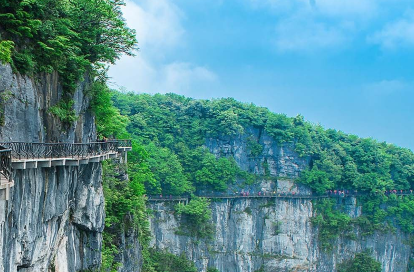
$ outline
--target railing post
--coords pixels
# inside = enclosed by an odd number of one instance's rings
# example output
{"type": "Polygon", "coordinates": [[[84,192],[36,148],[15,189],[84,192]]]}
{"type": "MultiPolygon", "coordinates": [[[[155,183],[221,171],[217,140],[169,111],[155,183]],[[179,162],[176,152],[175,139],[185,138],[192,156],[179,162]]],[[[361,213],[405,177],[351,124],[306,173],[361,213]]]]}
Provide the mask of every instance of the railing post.
{"type": "Polygon", "coordinates": [[[11,164],[11,150],[4,147],[0,146],[0,173],[6,178],[8,182],[11,182],[12,173],[11,164]]]}

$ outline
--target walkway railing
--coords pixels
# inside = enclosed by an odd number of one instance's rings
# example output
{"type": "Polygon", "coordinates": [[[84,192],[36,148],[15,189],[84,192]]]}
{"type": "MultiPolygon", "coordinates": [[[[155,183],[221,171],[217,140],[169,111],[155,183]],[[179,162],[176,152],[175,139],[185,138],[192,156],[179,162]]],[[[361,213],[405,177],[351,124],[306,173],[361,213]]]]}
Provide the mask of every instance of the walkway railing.
{"type": "Polygon", "coordinates": [[[6,148],[2,146],[0,146],[0,173],[9,183],[11,180],[12,171],[11,162],[12,162],[11,155],[11,150],[6,148]]]}
{"type": "MultiPolygon", "coordinates": [[[[269,193],[253,194],[216,194],[212,194],[198,195],[198,197],[203,197],[211,199],[231,199],[254,198],[277,198],[300,199],[310,199],[333,198],[356,197],[370,196],[370,193],[362,192],[350,192],[342,194],[342,193],[313,194],[276,193],[269,193]]],[[[148,201],[176,201],[189,200],[191,197],[187,195],[180,196],[164,195],[152,195],[148,196],[148,201]]],[[[388,196],[393,194],[400,196],[414,196],[414,190],[405,190],[401,191],[394,190],[392,191],[388,191],[384,194],[388,196]]]]}
{"type": "Polygon", "coordinates": [[[117,141],[119,145],[119,147],[132,147],[132,143],[130,139],[126,139],[128,140],[117,140],[117,141]]]}
{"type": "Polygon", "coordinates": [[[117,153],[119,147],[131,147],[131,140],[114,140],[114,141],[83,143],[34,143],[18,142],[0,143],[1,146],[11,150],[11,157],[18,160],[27,159],[56,158],[82,158],[99,155],[112,152],[117,153]]]}

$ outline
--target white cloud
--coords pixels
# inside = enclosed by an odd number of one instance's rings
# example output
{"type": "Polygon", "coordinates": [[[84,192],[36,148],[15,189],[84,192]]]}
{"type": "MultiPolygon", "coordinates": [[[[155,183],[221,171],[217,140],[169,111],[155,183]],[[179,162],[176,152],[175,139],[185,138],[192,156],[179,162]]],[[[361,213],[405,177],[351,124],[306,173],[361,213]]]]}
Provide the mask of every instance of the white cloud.
{"type": "MultiPolygon", "coordinates": [[[[276,45],[277,49],[282,52],[291,51],[289,52],[307,53],[319,50],[324,50],[328,49],[336,51],[350,46],[354,41],[359,40],[375,29],[375,25],[388,16],[381,17],[389,13],[390,4],[388,0],[248,0],[250,7],[257,9],[269,9],[273,13],[276,27],[275,35],[276,45]]],[[[413,20],[406,20],[391,25],[370,39],[376,43],[380,43],[384,47],[390,47],[399,42],[404,38],[414,44],[414,28],[411,24],[413,20]],[[408,38],[403,36],[409,32],[408,38]]],[[[395,0],[395,6],[402,8],[406,5],[407,0],[395,0]]]]}
{"type": "Polygon", "coordinates": [[[287,51],[305,53],[329,49],[337,50],[348,46],[349,42],[352,42],[367,20],[377,12],[377,3],[373,0],[261,0],[249,0],[250,5],[254,8],[269,8],[276,14],[275,19],[276,28],[274,40],[278,51],[283,52],[287,51]]]}
{"type": "Polygon", "coordinates": [[[165,63],[158,65],[152,63],[151,59],[147,59],[139,53],[135,58],[128,57],[124,57],[119,61],[115,67],[111,68],[110,75],[114,81],[113,83],[119,87],[124,87],[130,91],[152,93],[162,93],[173,92],[181,94],[189,94],[196,91],[201,88],[205,89],[218,81],[217,75],[212,71],[205,67],[196,65],[186,62],[179,62],[165,63]]]}
{"type": "Polygon", "coordinates": [[[140,50],[135,57],[124,56],[113,66],[109,69],[109,76],[112,77],[112,84],[118,87],[124,87],[131,91],[139,92],[156,93],[176,92],[177,93],[184,94],[201,87],[206,88],[218,80],[214,72],[205,67],[176,59],[169,61],[165,60],[164,55],[172,55],[167,53],[184,47],[185,39],[185,30],[182,24],[184,17],[182,11],[168,0],[138,0],[134,1],[128,0],[124,9],[123,7],[123,13],[129,27],[136,29],[140,50]]]}
{"type": "MultiPolygon", "coordinates": [[[[256,8],[271,8],[274,12],[278,12],[281,13],[294,8],[297,4],[301,4],[303,6],[307,6],[308,2],[307,0],[248,0],[248,3],[251,7],[256,8]]],[[[245,0],[240,0],[243,1],[245,0]]]]}
{"type": "Polygon", "coordinates": [[[198,84],[199,85],[210,84],[217,81],[217,76],[211,71],[205,67],[195,66],[189,63],[181,62],[177,62],[166,65],[164,68],[163,66],[162,72],[164,80],[161,85],[165,93],[166,92],[177,92],[181,94],[188,93],[192,91],[198,91],[193,88],[199,88],[198,84]]]}
{"type": "Polygon", "coordinates": [[[398,20],[394,22],[388,24],[381,30],[368,37],[368,41],[372,43],[380,45],[384,49],[395,49],[401,47],[414,46],[414,12],[410,10],[405,17],[398,20]]]}
{"type": "Polygon", "coordinates": [[[356,16],[362,18],[368,17],[377,11],[377,5],[378,1],[370,0],[314,0],[309,2],[314,2],[313,6],[319,11],[323,14],[334,16],[345,16],[347,17],[352,16],[356,16]]]}
{"type": "Polygon", "coordinates": [[[122,10],[129,27],[136,30],[140,49],[145,50],[153,49],[159,52],[163,49],[166,49],[180,45],[183,41],[183,36],[185,32],[181,22],[183,16],[181,11],[173,4],[169,1],[165,0],[142,0],[135,2],[128,0],[125,7],[122,10]]]}

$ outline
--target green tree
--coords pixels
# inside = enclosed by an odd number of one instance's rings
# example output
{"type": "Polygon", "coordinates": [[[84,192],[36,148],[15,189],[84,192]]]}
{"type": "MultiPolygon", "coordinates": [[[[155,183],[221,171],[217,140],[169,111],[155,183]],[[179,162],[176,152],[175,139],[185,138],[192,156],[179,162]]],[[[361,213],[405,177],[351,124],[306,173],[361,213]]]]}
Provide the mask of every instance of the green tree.
{"type": "Polygon", "coordinates": [[[308,185],[318,193],[323,194],[328,190],[333,188],[334,184],[330,179],[329,181],[329,177],[327,173],[323,171],[317,170],[317,168],[313,168],[312,170],[302,172],[300,181],[304,184],[308,185]]]}
{"type": "Polygon", "coordinates": [[[91,110],[95,113],[96,119],[96,125],[97,131],[99,136],[119,138],[124,138],[127,134],[126,127],[129,121],[127,117],[120,114],[119,109],[115,108],[111,99],[111,92],[105,83],[97,81],[91,87],[92,96],[93,98],[91,102],[91,110]]]}
{"type": "Polygon", "coordinates": [[[176,204],[175,209],[178,214],[182,216],[181,233],[185,235],[195,236],[199,238],[210,238],[213,233],[212,214],[211,210],[209,206],[210,202],[207,198],[199,197],[193,197],[190,202],[186,205],[182,203],[176,204]]]}
{"type": "Polygon", "coordinates": [[[338,266],[338,272],[379,272],[383,269],[381,269],[381,264],[377,261],[370,256],[372,255],[367,252],[360,252],[362,253],[357,253],[354,258],[346,261],[338,266]]]}
{"type": "Polygon", "coordinates": [[[164,148],[158,147],[154,144],[151,144],[146,147],[150,155],[148,160],[149,166],[154,175],[155,180],[157,181],[157,186],[149,188],[149,192],[158,194],[159,193],[176,195],[180,195],[186,192],[191,192],[193,188],[187,179],[183,172],[183,168],[179,162],[177,156],[171,152],[168,148],[164,148]]]}
{"type": "Polygon", "coordinates": [[[154,265],[154,271],[159,272],[178,272],[176,271],[185,272],[197,272],[197,268],[195,266],[194,262],[188,260],[184,254],[177,256],[166,251],[151,249],[149,257],[150,255],[151,260],[154,265]]]}
{"type": "Polygon", "coordinates": [[[196,172],[196,178],[197,182],[201,184],[210,186],[218,191],[222,191],[226,189],[228,184],[232,184],[236,179],[238,173],[238,169],[237,165],[233,159],[222,158],[216,159],[214,155],[207,153],[204,157],[201,163],[201,169],[196,172]]]}
{"type": "Polygon", "coordinates": [[[12,56],[12,50],[14,46],[14,42],[12,41],[1,41],[0,44],[0,61],[3,63],[10,63],[12,59],[11,54],[12,56]]]}
{"type": "Polygon", "coordinates": [[[64,91],[62,99],[49,111],[63,122],[70,125],[76,120],[73,108],[70,103],[77,86],[86,77],[93,82],[96,78],[105,79],[106,65],[114,62],[123,54],[132,55],[136,44],[135,32],[127,27],[120,9],[125,3],[120,0],[64,0],[60,1],[48,0],[13,0],[9,1],[0,0],[0,47],[1,51],[0,60],[4,62],[9,62],[14,70],[22,74],[33,75],[40,72],[51,73],[55,70],[59,76],[59,81],[64,91]]]}

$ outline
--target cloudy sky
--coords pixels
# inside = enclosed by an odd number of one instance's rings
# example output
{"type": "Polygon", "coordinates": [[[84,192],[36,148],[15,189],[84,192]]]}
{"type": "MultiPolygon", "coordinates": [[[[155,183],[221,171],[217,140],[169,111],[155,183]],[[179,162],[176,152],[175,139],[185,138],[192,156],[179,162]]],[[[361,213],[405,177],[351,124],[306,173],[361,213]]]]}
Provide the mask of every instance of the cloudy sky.
{"type": "Polygon", "coordinates": [[[109,72],[113,86],[140,93],[162,93],[173,92],[196,98],[234,97],[238,100],[266,107],[273,111],[291,116],[302,114],[309,121],[364,137],[372,137],[380,141],[386,141],[414,150],[414,1],[410,0],[203,0],[127,0],[124,15],[130,27],[136,29],[140,48],[135,57],[123,57],[109,72]]]}

